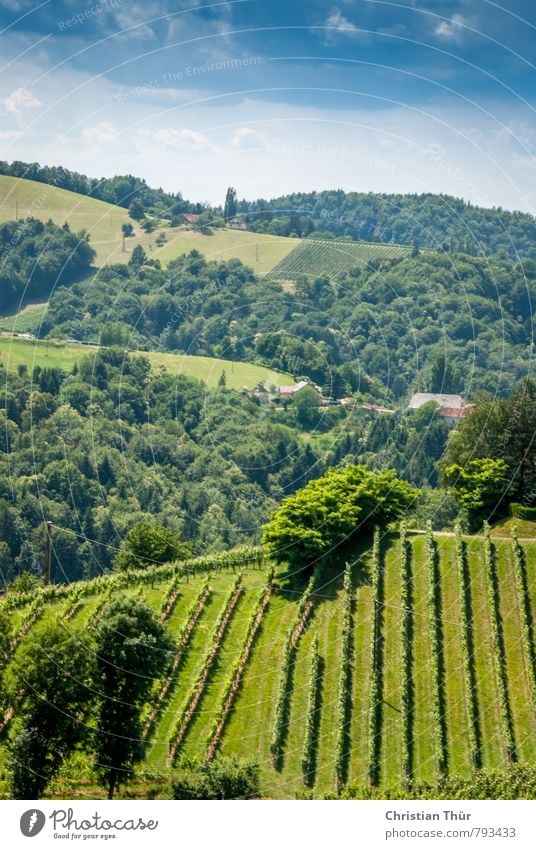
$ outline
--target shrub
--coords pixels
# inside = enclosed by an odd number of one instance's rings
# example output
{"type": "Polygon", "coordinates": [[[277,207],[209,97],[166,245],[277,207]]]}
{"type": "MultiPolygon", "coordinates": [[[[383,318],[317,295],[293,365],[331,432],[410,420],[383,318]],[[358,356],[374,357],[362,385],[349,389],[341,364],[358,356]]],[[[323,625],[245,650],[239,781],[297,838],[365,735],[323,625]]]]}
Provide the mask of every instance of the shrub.
{"type": "Polygon", "coordinates": [[[517,502],[512,502],[509,506],[509,515],[514,518],[517,518],[525,520],[536,520],[536,507],[529,507],[517,502]]]}

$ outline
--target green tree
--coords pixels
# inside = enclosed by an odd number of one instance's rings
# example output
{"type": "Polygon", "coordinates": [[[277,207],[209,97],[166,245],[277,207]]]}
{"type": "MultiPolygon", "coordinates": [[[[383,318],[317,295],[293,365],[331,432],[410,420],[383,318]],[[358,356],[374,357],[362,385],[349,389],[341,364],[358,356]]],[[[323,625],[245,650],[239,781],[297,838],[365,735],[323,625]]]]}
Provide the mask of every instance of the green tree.
{"type": "Polygon", "coordinates": [[[229,187],[227,190],[224,208],[224,213],[223,218],[227,221],[235,216],[237,212],[237,195],[236,191],[233,187],[229,187]]]}
{"type": "Polygon", "coordinates": [[[293,403],[296,420],[301,427],[306,428],[313,428],[318,425],[319,420],[320,398],[317,391],[310,386],[306,386],[297,393],[293,403]]]}
{"type": "Polygon", "coordinates": [[[134,231],[133,226],[130,222],[127,222],[122,224],[122,232],[123,236],[128,237],[132,236],[134,231]]]}
{"type": "Polygon", "coordinates": [[[142,246],[138,244],[135,246],[129,259],[128,265],[135,270],[139,270],[147,261],[147,256],[142,246]]]}
{"type": "Polygon", "coordinates": [[[451,361],[448,361],[444,353],[439,353],[432,363],[430,377],[430,392],[447,394],[458,393],[460,390],[461,377],[458,368],[453,365],[451,361]]]}
{"type": "Polygon", "coordinates": [[[508,490],[508,467],[505,461],[501,459],[482,458],[476,460],[472,460],[466,465],[452,464],[444,469],[443,476],[445,483],[451,487],[461,505],[466,508],[474,518],[497,512],[508,490]]]}
{"type": "Polygon", "coordinates": [[[417,493],[408,483],[398,480],[393,470],[372,472],[362,466],[349,465],[343,468],[329,470],[324,476],[310,482],[295,494],[286,498],[263,529],[263,542],[267,547],[272,558],[279,562],[287,562],[294,566],[309,564],[330,553],[338,546],[352,542],[358,535],[368,533],[374,525],[384,525],[399,517],[416,498],[417,493]]]}
{"type": "Polygon", "coordinates": [[[143,204],[139,198],[134,198],[130,204],[128,209],[129,215],[132,219],[140,221],[144,216],[145,212],[143,204]]]}
{"type": "Polygon", "coordinates": [[[529,506],[536,503],[536,440],[534,436],[536,417],[536,383],[528,378],[518,383],[508,398],[500,399],[483,396],[479,398],[470,414],[464,417],[448,441],[445,455],[438,465],[443,475],[450,466],[456,464],[464,468],[474,459],[490,458],[504,460],[508,468],[509,497],[513,500],[522,502],[529,506]]]}
{"type": "Polygon", "coordinates": [[[39,630],[39,639],[23,641],[18,653],[18,662],[9,669],[12,676],[10,684],[11,698],[18,700],[16,727],[8,746],[8,758],[11,775],[11,792],[14,799],[38,799],[58,770],[65,756],[88,739],[88,714],[93,701],[95,670],[94,655],[79,632],[73,636],[60,625],[53,623],[39,630]]]}
{"type": "Polygon", "coordinates": [[[112,799],[116,787],[123,783],[131,773],[134,766],[144,758],[145,746],[142,736],[141,711],[150,694],[154,679],[162,674],[173,646],[163,626],[157,621],[149,607],[132,598],[124,598],[112,602],[96,633],[96,653],[100,684],[99,702],[94,747],[97,773],[101,782],[108,789],[108,798],[112,799]]]}
{"type": "Polygon", "coordinates": [[[185,559],[191,553],[188,544],[182,542],[178,534],[169,528],[160,525],[147,522],[141,522],[133,527],[127,534],[121,545],[117,558],[117,566],[122,569],[146,568],[163,563],[185,559]]]}

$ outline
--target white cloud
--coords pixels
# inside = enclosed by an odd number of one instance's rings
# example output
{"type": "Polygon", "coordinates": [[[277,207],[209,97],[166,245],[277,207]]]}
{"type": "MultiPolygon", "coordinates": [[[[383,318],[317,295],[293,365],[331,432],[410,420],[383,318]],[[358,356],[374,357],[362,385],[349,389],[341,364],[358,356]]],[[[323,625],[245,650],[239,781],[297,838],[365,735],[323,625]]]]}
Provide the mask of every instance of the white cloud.
{"type": "Polygon", "coordinates": [[[516,154],[513,158],[513,164],[523,169],[536,169],[536,157],[529,155],[524,155],[526,156],[516,154]]]}
{"type": "Polygon", "coordinates": [[[5,111],[10,113],[19,114],[25,109],[38,107],[42,105],[40,101],[25,87],[19,87],[1,101],[5,111]]]}
{"type": "Polygon", "coordinates": [[[359,28],[354,24],[343,14],[339,8],[335,7],[327,17],[324,22],[325,31],[324,38],[325,43],[329,45],[334,44],[338,37],[358,38],[362,34],[359,28]]]}
{"type": "Polygon", "coordinates": [[[467,32],[466,28],[470,25],[470,21],[461,14],[455,13],[450,21],[441,21],[435,28],[435,34],[441,39],[449,41],[460,41],[467,32]]]}
{"type": "Polygon", "coordinates": [[[92,144],[96,144],[105,146],[118,144],[117,131],[114,125],[110,122],[104,121],[93,127],[88,127],[83,130],[83,138],[85,142],[92,144]]]}
{"type": "Polygon", "coordinates": [[[248,127],[240,127],[235,130],[231,142],[232,145],[243,149],[259,149],[267,147],[267,142],[265,134],[248,127]]]}
{"type": "Polygon", "coordinates": [[[177,150],[184,151],[199,152],[205,150],[211,150],[215,152],[219,152],[219,148],[212,144],[207,137],[203,134],[193,130],[187,129],[178,130],[174,128],[161,128],[155,131],[147,130],[142,130],[140,133],[141,137],[149,140],[154,144],[172,148],[177,150]]]}

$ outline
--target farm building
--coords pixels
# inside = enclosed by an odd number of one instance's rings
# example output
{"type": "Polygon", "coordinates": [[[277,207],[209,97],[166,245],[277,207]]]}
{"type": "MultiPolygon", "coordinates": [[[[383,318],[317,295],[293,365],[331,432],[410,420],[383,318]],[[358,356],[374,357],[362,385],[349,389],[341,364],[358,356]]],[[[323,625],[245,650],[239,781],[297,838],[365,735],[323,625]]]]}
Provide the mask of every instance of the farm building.
{"type": "Polygon", "coordinates": [[[409,410],[416,410],[430,402],[434,402],[438,405],[440,413],[448,427],[452,427],[456,425],[461,418],[469,412],[473,405],[465,403],[464,399],[459,394],[420,393],[416,393],[412,397],[409,403],[409,410]]]}
{"type": "Polygon", "coordinates": [[[229,219],[226,225],[229,228],[237,230],[247,230],[247,225],[245,219],[239,216],[229,219]]]}
{"type": "Polygon", "coordinates": [[[297,383],[292,385],[280,385],[278,391],[278,397],[281,399],[290,399],[306,387],[309,387],[313,389],[320,395],[322,394],[321,387],[307,380],[302,380],[297,383]]]}

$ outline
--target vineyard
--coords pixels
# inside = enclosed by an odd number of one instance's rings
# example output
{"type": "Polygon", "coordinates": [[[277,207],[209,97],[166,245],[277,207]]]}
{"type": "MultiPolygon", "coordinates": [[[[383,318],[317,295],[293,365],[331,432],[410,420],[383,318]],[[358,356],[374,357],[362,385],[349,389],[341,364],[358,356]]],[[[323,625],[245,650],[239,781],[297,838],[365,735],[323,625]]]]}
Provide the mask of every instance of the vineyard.
{"type": "Polygon", "coordinates": [[[288,254],[268,273],[267,277],[274,280],[281,281],[293,280],[299,274],[318,276],[324,275],[330,277],[355,267],[363,267],[374,260],[387,260],[396,259],[407,255],[410,249],[404,246],[372,243],[306,239],[301,242],[288,254]]]}
{"type": "MultiPolygon", "coordinates": [[[[414,534],[401,527],[399,534],[375,538],[355,552],[352,563],[341,563],[329,580],[316,573],[300,586],[291,585],[280,571],[274,575],[258,549],[242,549],[219,560],[212,556],[193,560],[182,571],[171,565],[129,575],[122,573],[65,588],[53,587],[6,606],[11,620],[10,663],[15,664],[24,641],[37,640],[46,623],[60,620],[68,631],[92,633],[115,593],[143,598],[174,638],[174,650],[143,711],[143,736],[147,744],[145,762],[122,792],[125,796],[169,793],[169,781],[192,756],[209,761],[220,753],[260,762],[262,794],[276,798],[294,798],[296,794],[332,795],[350,785],[378,792],[387,787],[408,793],[415,784],[452,778],[469,779],[474,771],[536,764],[535,653],[533,620],[536,602],[535,543],[492,537],[487,528],[482,536],[414,534]]],[[[63,798],[73,792],[88,799],[100,795],[88,758],[78,753],[65,763],[50,792],[63,798]]],[[[6,795],[5,741],[16,715],[17,705],[5,703],[0,718],[0,795],[6,795]]]]}

